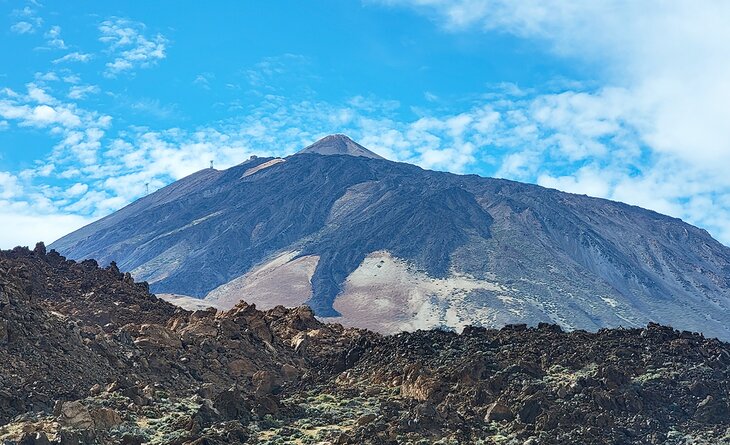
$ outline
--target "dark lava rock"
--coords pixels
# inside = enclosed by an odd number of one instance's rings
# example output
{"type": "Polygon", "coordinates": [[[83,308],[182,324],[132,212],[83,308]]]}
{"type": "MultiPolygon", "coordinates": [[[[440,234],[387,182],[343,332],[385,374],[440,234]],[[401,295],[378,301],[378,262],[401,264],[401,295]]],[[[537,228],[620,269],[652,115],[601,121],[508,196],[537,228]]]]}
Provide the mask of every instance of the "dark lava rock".
{"type": "Polygon", "coordinates": [[[498,421],[496,422],[505,421],[510,421],[514,419],[514,415],[511,410],[508,406],[499,402],[495,402],[489,406],[486,412],[484,420],[487,422],[498,421]]]}
{"type": "Polygon", "coordinates": [[[467,328],[463,334],[443,331],[423,331],[387,336],[318,321],[310,309],[277,307],[263,312],[243,302],[227,312],[182,310],[163,302],[113,267],[101,268],[94,262],[74,263],[50,251],[19,249],[0,253],[0,327],[4,327],[0,353],[0,440],[4,444],[46,444],[52,436],[60,444],[142,444],[155,434],[158,443],[191,444],[258,443],[267,440],[333,441],[365,444],[499,441],[506,437],[515,443],[572,444],[670,443],[676,432],[720,444],[730,427],[730,344],[655,324],[642,329],[604,329],[594,333],[583,331],[566,332],[549,326],[510,326],[504,329],[467,328]],[[294,350],[306,338],[307,350],[294,350]]]}

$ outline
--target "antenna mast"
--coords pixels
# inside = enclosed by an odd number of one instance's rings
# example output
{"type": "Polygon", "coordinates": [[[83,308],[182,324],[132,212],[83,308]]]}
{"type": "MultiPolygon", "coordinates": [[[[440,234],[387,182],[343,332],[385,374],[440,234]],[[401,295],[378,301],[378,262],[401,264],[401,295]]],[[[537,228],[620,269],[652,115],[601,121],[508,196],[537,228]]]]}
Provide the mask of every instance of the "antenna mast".
{"type": "Polygon", "coordinates": [[[210,169],[214,169],[214,162],[212,159],[210,162],[210,169]]]}
{"type": "Polygon", "coordinates": [[[149,182],[145,183],[145,194],[148,195],[149,195],[149,182]]]}

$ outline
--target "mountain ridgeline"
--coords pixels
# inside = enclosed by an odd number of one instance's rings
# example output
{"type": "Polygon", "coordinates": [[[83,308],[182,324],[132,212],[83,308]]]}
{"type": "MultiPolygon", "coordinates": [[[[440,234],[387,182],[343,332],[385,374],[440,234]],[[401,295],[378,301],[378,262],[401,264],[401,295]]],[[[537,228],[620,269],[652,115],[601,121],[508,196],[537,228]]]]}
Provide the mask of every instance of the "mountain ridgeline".
{"type": "Polygon", "coordinates": [[[497,327],[510,323],[553,322],[567,329],[642,326],[653,321],[730,340],[730,249],[713,239],[707,232],[676,219],[633,206],[505,180],[430,171],[412,165],[388,161],[342,135],[331,135],[287,158],[255,158],[224,171],[206,169],[178,181],[94,223],[64,237],[49,246],[74,259],[93,258],[104,264],[114,261],[138,279],[149,281],[152,292],[203,299],[202,303],[229,309],[242,299],[261,307],[310,305],[318,316],[387,333],[421,328],[478,326],[497,327]]]}

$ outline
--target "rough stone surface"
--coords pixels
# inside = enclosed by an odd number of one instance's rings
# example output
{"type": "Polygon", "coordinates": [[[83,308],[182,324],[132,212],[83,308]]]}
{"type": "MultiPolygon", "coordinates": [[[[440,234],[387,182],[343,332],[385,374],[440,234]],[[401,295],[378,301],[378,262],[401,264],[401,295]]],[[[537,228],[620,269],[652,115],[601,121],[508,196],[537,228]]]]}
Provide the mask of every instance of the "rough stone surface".
{"type": "Polygon", "coordinates": [[[509,407],[502,403],[498,402],[494,402],[489,406],[485,415],[485,421],[487,422],[498,421],[496,422],[505,421],[510,421],[514,419],[514,415],[509,407]]]}
{"type": "Polygon", "coordinates": [[[59,418],[59,422],[67,426],[78,429],[90,429],[94,427],[94,421],[87,407],[78,401],[72,401],[63,403],[59,418]]]}
{"type": "Polygon", "coordinates": [[[319,322],[308,308],[259,310],[243,302],[228,312],[180,310],[152,296],[144,284],[136,283],[114,267],[100,269],[95,262],[71,263],[53,252],[18,249],[0,252],[0,284],[4,297],[0,319],[10,328],[6,344],[0,346],[0,444],[217,444],[336,443],[367,444],[413,443],[486,444],[722,444],[730,439],[730,344],[652,323],[642,328],[566,332],[553,325],[511,325],[499,330],[469,327],[460,334],[436,330],[386,336],[319,322]],[[306,354],[296,353],[294,339],[307,337],[306,354]]]}

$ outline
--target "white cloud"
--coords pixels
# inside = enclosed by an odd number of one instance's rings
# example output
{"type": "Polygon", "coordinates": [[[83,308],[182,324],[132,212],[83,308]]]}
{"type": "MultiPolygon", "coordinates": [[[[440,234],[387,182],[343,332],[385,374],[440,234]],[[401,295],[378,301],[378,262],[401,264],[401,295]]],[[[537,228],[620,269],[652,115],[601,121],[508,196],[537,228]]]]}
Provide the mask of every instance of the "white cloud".
{"type": "Polygon", "coordinates": [[[59,238],[92,222],[94,219],[66,213],[55,213],[37,212],[28,205],[10,205],[9,203],[0,201],[0,227],[8,229],[0,231],[0,248],[8,249],[18,245],[33,246],[39,241],[44,241],[49,244],[59,238]]]}
{"type": "Polygon", "coordinates": [[[136,68],[145,68],[153,65],[166,57],[166,50],[167,40],[161,33],[151,37],[144,36],[145,25],[141,23],[119,18],[114,18],[100,23],[99,30],[102,36],[98,39],[107,45],[114,59],[106,64],[105,76],[114,77],[121,73],[131,71],[136,68]]]}
{"type": "Polygon", "coordinates": [[[30,23],[25,21],[21,21],[14,24],[10,28],[12,32],[19,34],[26,34],[35,32],[34,26],[30,23]]]}
{"type": "Polygon", "coordinates": [[[106,129],[110,126],[111,117],[79,108],[75,103],[62,102],[49,94],[45,89],[33,83],[28,83],[26,94],[20,94],[8,89],[4,91],[5,99],[0,98],[0,117],[21,127],[47,128],[52,136],[60,138],[60,142],[55,146],[52,155],[51,161],[64,160],[68,161],[72,160],[86,164],[94,163],[106,129]]]}
{"type": "MultiPolygon", "coordinates": [[[[730,128],[723,117],[730,114],[730,59],[727,55],[727,43],[730,39],[730,3],[710,0],[694,2],[665,2],[658,0],[628,3],[618,0],[604,0],[588,2],[526,0],[518,2],[503,0],[383,0],[385,4],[409,6],[430,14],[445,27],[452,31],[477,28],[509,32],[520,37],[545,42],[556,54],[582,58],[600,70],[609,89],[613,88],[620,97],[602,93],[593,97],[588,93],[581,98],[586,101],[606,101],[605,107],[616,107],[615,111],[640,132],[639,136],[654,150],[678,155],[694,162],[716,163],[730,161],[730,128]]],[[[583,110],[562,110],[566,116],[583,110]]]]}
{"type": "Polygon", "coordinates": [[[69,90],[68,97],[75,100],[82,99],[91,94],[98,94],[100,91],[99,87],[95,85],[73,85],[69,90]]]}
{"type": "Polygon", "coordinates": [[[211,89],[210,84],[211,80],[216,77],[211,73],[202,73],[197,75],[195,79],[193,80],[193,84],[198,86],[204,89],[209,90],[211,89]]]}
{"type": "Polygon", "coordinates": [[[44,34],[48,45],[52,48],[61,49],[67,49],[66,45],[64,41],[61,37],[61,30],[60,26],[54,25],[44,34]]]}
{"type": "Polygon", "coordinates": [[[43,24],[43,20],[37,16],[36,11],[27,6],[21,9],[17,9],[13,10],[11,16],[12,16],[19,20],[10,27],[11,31],[18,34],[28,34],[33,33],[43,24]]]}
{"type": "Polygon", "coordinates": [[[4,172],[0,171],[0,199],[10,199],[21,194],[22,190],[17,177],[8,172],[4,172]]]}
{"type": "MultiPolygon", "coordinates": [[[[69,183],[68,187],[56,190],[44,190],[43,198],[36,198],[46,213],[100,217],[143,195],[146,182],[154,190],[209,165],[213,159],[217,168],[226,168],[246,160],[251,154],[281,156],[289,154],[328,133],[344,132],[380,154],[394,160],[411,162],[427,168],[460,172],[473,171],[480,161],[492,164],[501,176],[535,182],[549,187],[629,202],[683,218],[706,227],[722,240],[730,240],[730,180],[721,175],[709,176],[706,171],[696,166],[689,168],[677,157],[647,155],[646,149],[636,146],[631,131],[610,99],[621,92],[606,89],[592,94],[608,96],[603,100],[572,93],[510,99],[506,96],[451,114],[431,114],[409,121],[397,120],[391,106],[373,99],[354,98],[342,106],[324,102],[289,102],[284,98],[272,97],[235,119],[192,130],[177,129],[157,130],[135,127],[119,131],[114,138],[105,135],[110,119],[75,108],[82,124],[77,127],[65,126],[52,157],[27,175],[29,179],[46,173],[69,183]],[[593,144],[604,145],[609,138],[611,151],[596,149],[593,144]]],[[[32,101],[29,94],[12,93],[18,101],[32,101]]],[[[26,113],[41,105],[15,103],[16,107],[27,107],[26,113]]],[[[52,107],[69,107],[52,97],[52,107]]],[[[25,119],[26,114],[21,113],[12,120],[25,119]]]]}
{"type": "Polygon", "coordinates": [[[537,183],[542,186],[561,190],[572,193],[585,194],[592,196],[598,196],[605,197],[610,196],[611,187],[606,178],[598,169],[591,166],[581,167],[575,174],[564,176],[553,176],[543,173],[538,176],[537,183]]]}
{"type": "Polygon", "coordinates": [[[45,126],[57,124],[67,127],[75,127],[81,124],[81,119],[71,111],[63,108],[55,108],[48,105],[39,105],[31,109],[33,110],[25,117],[25,125],[38,126],[45,126]]]}
{"type": "Polygon", "coordinates": [[[20,172],[18,176],[22,179],[26,181],[31,180],[36,177],[46,177],[50,176],[55,169],[55,165],[52,163],[44,163],[36,160],[36,166],[33,168],[26,169],[20,172]]]}
{"type": "Polygon", "coordinates": [[[79,75],[75,74],[67,74],[69,75],[65,75],[62,79],[64,82],[72,84],[76,84],[80,83],[81,80],[79,75]]]}
{"type": "Polygon", "coordinates": [[[124,101],[126,106],[138,113],[145,115],[154,117],[158,119],[168,119],[176,117],[178,114],[177,105],[173,104],[163,104],[158,99],[143,98],[129,102],[124,101]]]}
{"type": "Polygon", "coordinates": [[[40,72],[35,74],[35,79],[38,81],[50,82],[53,81],[58,81],[59,79],[58,75],[54,72],[50,71],[45,73],[40,73],[40,72]]]}
{"type": "Polygon", "coordinates": [[[72,128],[82,125],[82,120],[73,104],[61,104],[43,89],[35,84],[31,83],[27,85],[27,95],[21,96],[11,91],[8,99],[0,99],[0,117],[12,121],[18,121],[18,125],[43,128],[47,127],[72,128]]]}
{"type": "Polygon", "coordinates": [[[85,194],[88,190],[88,186],[87,184],[79,183],[75,183],[75,184],[67,189],[66,188],[65,195],[68,197],[77,197],[77,196],[85,194]]]}
{"type": "MultiPolygon", "coordinates": [[[[298,54],[286,53],[281,55],[266,57],[244,72],[250,86],[254,88],[270,91],[276,91],[274,79],[279,78],[283,76],[312,77],[312,75],[308,70],[309,60],[306,56],[298,54]]],[[[240,85],[228,84],[227,86],[232,89],[240,89],[240,85]]]]}
{"type": "Polygon", "coordinates": [[[45,89],[33,83],[26,84],[27,90],[27,97],[31,100],[37,103],[50,104],[54,103],[55,101],[50,95],[46,93],[45,89]]]}
{"type": "Polygon", "coordinates": [[[92,54],[76,52],[72,52],[52,61],[53,64],[56,64],[70,62],[78,62],[85,63],[89,61],[93,58],[92,54]]]}
{"type": "Polygon", "coordinates": [[[686,2],[600,0],[588,2],[527,0],[518,2],[503,0],[380,0],[384,5],[408,7],[425,14],[449,32],[504,32],[536,42],[558,57],[566,57],[571,64],[578,60],[596,72],[604,87],[588,89],[579,84],[568,85],[561,94],[538,94],[515,96],[501,112],[499,130],[490,143],[497,150],[498,176],[531,181],[565,190],[616,199],[661,211],[708,228],[724,242],[730,243],[729,202],[730,183],[725,172],[730,162],[730,127],[725,120],[730,113],[730,63],[726,42],[730,41],[730,3],[710,0],[686,2]]]}
{"type": "Polygon", "coordinates": [[[424,93],[424,97],[427,101],[431,102],[435,102],[439,100],[439,97],[435,94],[431,92],[427,91],[425,92],[424,93]]]}
{"type": "Polygon", "coordinates": [[[5,229],[0,231],[0,247],[5,249],[21,245],[33,246],[38,241],[50,242],[91,222],[90,218],[71,214],[58,210],[51,201],[38,192],[30,192],[24,187],[20,178],[7,172],[0,172],[0,226],[5,229]]]}

